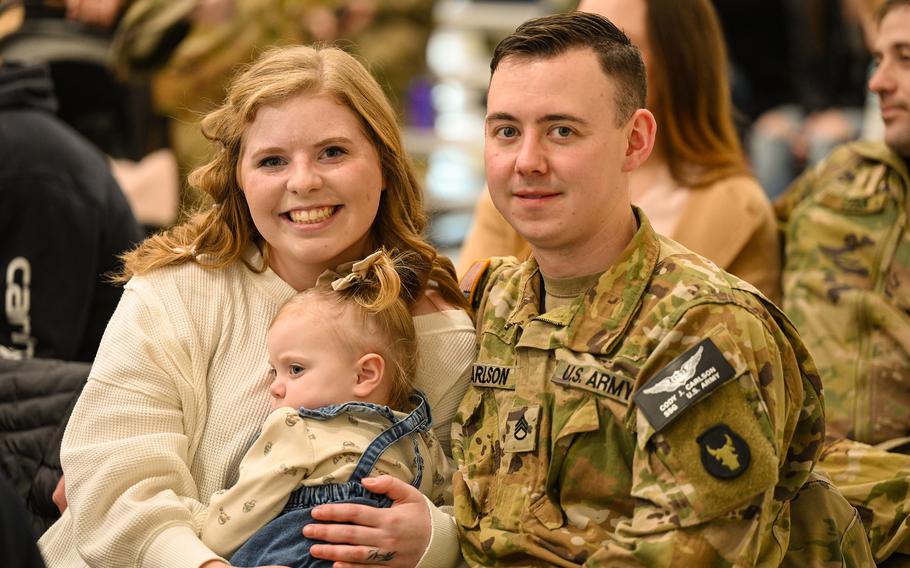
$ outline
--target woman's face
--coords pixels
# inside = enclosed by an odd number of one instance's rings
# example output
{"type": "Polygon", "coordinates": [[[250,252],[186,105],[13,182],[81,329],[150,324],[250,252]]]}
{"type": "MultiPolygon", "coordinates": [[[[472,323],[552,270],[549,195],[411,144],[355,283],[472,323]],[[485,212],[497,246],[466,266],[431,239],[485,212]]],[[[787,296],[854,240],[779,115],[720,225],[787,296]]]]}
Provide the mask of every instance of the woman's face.
{"type": "Polygon", "coordinates": [[[298,290],[311,287],[322,270],[365,256],[369,232],[377,214],[383,185],[383,178],[377,150],[366,136],[355,113],[329,96],[321,94],[298,94],[278,103],[261,107],[244,134],[238,178],[256,228],[270,248],[270,266],[279,276],[298,290]]]}
{"type": "Polygon", "coordinates": [[[632,43],[638,47],[641,52],[648,76],[648,95],[651,100],[652,76],[650,70],[650,46],[647,31],[647,0],[581,0],[577,10],[597,14],[607,18],[627,35],[632,43]]]}

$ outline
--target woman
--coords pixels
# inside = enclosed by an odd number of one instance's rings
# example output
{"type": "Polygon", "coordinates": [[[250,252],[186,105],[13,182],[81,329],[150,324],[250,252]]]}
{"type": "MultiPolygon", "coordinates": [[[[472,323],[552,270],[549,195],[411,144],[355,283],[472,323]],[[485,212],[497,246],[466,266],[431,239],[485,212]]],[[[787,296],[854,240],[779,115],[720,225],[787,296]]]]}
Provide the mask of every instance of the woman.
{"type": "Polygon", "coordinates": [[[447,448],[450,421],[466,387],[474,350],[473,328],[457,290],[452,265],[420,237],[426,223],[421,196],[410,164],[404,155],[394,115],[375,80],[352,58],[338,49],[295,47],[270,51],[233,81],[224,104],[203,121],[203,130],[221,149],[213,160],[192,174],[191,183],[214,198],[215,206],[165,234],[152,238],[126,256],[124,279],[129,278],[123,298],[108,327],[88,383],[74,411],[61,450],[70,508],[39,542],[48,566],[155,566],[205,568],[227,565],[197,538],[199,522],[212,493],[233,484],[240,458],[268,411],[268,369],[264,331],[280,305],[298,291],[311,287],[321,273],[362,258],[379,246],[418,254],[432,267],[425,276],[434,284],[413,310],[421,357],[415,385],[426,393],[432,407],[436,431],[447,448]]]}
{"type": "MultiPolygon", "coordinates": [[[[776,303],[780,296],[780,265],[776,227],[771,206],[758,183],[750,176],[732,120],[732,106],[726,70],[727,63],[724,40],[713,8],[708,0],[582,0],[578,9],[602,14],[618,25],[642,51],[648,74],[649,95],[648,106],[657,119],[658,131],[655,149],[647,163],[630,175],[631,200],[644,210],[655,229],[715,262],[720,267],[752,283],[776,303]]],[[[527,244],[501,217],[485,193],[476,206],[474,224],[459,255],[459,273],[463,275],[475,260],[491,256],[514,255],[524,259],[531,252],[527,244]]]]}

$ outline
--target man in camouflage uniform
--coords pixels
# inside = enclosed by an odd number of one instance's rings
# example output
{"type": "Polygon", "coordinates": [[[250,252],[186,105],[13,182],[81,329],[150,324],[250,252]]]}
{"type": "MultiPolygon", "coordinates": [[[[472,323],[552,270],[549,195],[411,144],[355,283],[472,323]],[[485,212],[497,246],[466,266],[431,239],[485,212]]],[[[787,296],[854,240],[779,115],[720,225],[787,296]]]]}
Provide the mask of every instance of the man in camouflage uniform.
{"type": "Polygon", "coordinates": [[[833,441],[818,463],[862,515],[877,560],[883,560],[894,552],[910,553],[910,526],[903,522],[910,507],[910,456],[887,451],[908,447],[910,429],[910,226],[908,222],[910,131],[910,0],[891,0],[883,5],[874,50],[877,66],[868,87],[879,95],[885,127],[885,142],[859,142],[838,147],[824,162],[798,179],[776,205],[785,239],[784,306],[814,356],[825,389],[828,438],[833,441]]]}
{"type": "MultiPolygon", "coordinates": [[[[452,452],[459,468],[454,480],[455,510],[465,561],[474,566],[742,566],[782,564],[789,543],[791,502],[806,483],[825,436],[820,383],[812,360],[790,322],[753,288],[678,244],[655,233],[643,213],[630,205],[627,174],[646,160],[653,146],[656,124],[645,102],[644,68],[638,50],[608,21],[594,14],[572,13],[531,20],[501,42],[494,53],[486,123],[486,173],[493,202],[506,219],[532,245],[532,260],[497,259],[473,266],[462,283],[477,311],[479,353],[470,388],[456,418],[452,452]]],[[[822,565],[868,565],[872,562],[855,513],[844,502],[839,517],[818,511],[818,528],[803,533],[799,558],[822,565]]],[[[829,486],[813,485],[824,494],[829,486]]]]}

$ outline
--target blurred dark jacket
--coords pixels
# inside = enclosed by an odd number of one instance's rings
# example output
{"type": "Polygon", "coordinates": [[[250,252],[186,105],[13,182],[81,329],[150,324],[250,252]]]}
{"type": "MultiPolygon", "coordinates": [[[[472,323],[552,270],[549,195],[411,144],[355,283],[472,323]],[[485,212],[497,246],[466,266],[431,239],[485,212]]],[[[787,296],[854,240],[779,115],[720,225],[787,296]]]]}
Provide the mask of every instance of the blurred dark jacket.
{"type": "Polygon", "coordinates": [[[101,153],[53,114],[56,105],[44,67],[0,64],[0,187],[0,297],[3,308],[0,312],[0,359],[56,358],[91,362],[109,318],[119,300],[122,289],[107,282],[105,275],[118,269],[118,255],[145,237],[101,153]]]}
{"type": "Polygon", "coordinates": [[[72,408],[87,379],[90,367],[89,363],[34,359],[19,361],[0,360],[0,473],[8,477],[25,504],[31,519],[22,519],[23,525],[30,525],[36,537],[43,533],[60,515],[50,498],[61,474],[59,451],[64,428],[72,408]]]}

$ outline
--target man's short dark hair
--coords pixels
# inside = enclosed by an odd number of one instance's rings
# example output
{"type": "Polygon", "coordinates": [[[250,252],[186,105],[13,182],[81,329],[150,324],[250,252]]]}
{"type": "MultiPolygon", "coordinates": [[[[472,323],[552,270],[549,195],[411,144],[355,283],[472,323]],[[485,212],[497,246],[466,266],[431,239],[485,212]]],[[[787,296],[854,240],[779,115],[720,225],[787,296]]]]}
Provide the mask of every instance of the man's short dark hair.
{"type": "Polygon", "coordinates": [[[883,19],[893,10],[902,7],[910,7],[910,0],[886,0],[878,10],[877,15],[877,21],[880,26],[883,19]]]}
{"type": "Polygon", "coordinates": [[[500,62],[507,57],[549,58],[561,55],[572,49],[581,48],[592,49],[598,57],[603,73],[616,80],[616,117],[618,125],[624,124],[631,116],[634,111],[645,106],[647,96],[646,71],[640,52],[623,32],[607,19],[597,14],[581,12],[570,12],[532,19],[519,26],[515,31],[500,42],[495,49],[491,63],[491,74],[495,73],[500,62]]]}

